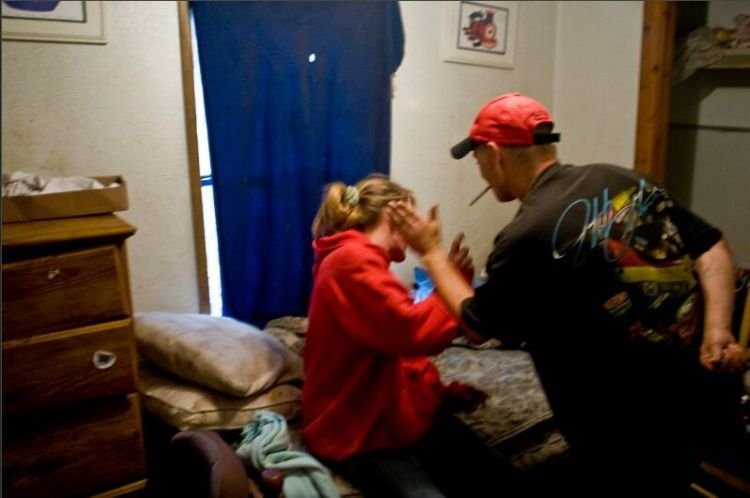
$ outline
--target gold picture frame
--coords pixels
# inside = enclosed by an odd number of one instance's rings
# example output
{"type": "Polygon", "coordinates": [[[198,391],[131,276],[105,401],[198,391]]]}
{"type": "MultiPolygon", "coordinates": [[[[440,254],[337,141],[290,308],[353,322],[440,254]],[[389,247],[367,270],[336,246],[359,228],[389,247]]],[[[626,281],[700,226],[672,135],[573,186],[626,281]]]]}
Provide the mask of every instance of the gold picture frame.
{"type": "Polygon", "coordinates": [[[107,44],[106,32],[105,2],[92,0],[74,1],[16,1],[2,0],[2,40],[97,44],[107,44]]]}

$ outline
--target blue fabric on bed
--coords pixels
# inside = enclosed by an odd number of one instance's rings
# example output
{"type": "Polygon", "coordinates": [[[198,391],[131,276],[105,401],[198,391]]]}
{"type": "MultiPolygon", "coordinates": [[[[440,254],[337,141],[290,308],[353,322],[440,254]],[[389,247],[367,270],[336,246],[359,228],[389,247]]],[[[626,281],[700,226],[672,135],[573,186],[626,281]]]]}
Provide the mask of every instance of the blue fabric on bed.
{"type": "Polygon", "coordinates": [[[267,469],[278,469],[284,473],[283,494],[286,498],[338,498],[340,495],[327,469],[316,459],[305,452],[292,449],[285,418],[280,414],[270,411],[259,411],[242,431],[242,440],[236,452],[243,462],[261,471],[267,469]]]}

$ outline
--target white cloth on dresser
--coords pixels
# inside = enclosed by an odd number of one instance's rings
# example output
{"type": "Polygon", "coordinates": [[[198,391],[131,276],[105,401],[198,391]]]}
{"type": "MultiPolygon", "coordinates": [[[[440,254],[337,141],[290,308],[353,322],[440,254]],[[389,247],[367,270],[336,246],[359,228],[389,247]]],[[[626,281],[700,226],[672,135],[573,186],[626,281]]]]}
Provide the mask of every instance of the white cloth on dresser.
{"type": "Polygon", "coordinates": [[[119,186],[118,181],[106,186],[94,178],[79,176],[53,177],[17,171],[9,175],[3,173],[3,197],[8,196],[17,196],[47,194],[83,190],[88,190],[108,188],[119,186]]]}

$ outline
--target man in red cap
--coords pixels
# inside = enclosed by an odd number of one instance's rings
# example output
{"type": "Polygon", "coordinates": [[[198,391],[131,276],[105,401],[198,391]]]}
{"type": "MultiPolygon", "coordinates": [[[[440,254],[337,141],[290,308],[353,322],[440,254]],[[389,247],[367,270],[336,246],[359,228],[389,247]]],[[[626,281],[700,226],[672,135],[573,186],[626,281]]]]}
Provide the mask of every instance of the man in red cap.
{"type": "Polygon", "coordinates": [[[425,219],[406,204],[393,204],[389,212],[410,246],[419,253],[447,307],[460,318],[471,339],[499,338],[507,347],[523,347],[531,353],[559,425],[571,448],[569,482],[578,496],[685,496],[705,445],[719,437],[741,437],[741,425],[726,423],[739,396],[744,356],[732,333],[733,265],[729,248],[718,230],[676,204],[665,190],[630,170],[604,164],[577,167],[559,164],[555,144],[560,138],[549,112],[540,102],[515,92],[492,99],[478,112],[468,137],[450,149],[455,159],[473,152],[481,174],[499,201],[521,200],[516,217],[497,236],[487,263],[488,282],[473,290],[452,267],[442,246],[436,206],[425,219]]]}

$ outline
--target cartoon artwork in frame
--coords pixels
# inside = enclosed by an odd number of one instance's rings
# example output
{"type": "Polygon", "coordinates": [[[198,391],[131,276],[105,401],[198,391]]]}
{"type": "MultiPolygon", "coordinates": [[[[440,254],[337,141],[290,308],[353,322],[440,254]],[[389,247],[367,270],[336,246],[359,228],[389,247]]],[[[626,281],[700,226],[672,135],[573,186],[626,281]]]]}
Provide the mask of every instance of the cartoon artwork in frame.
{"type": "Polygon", "coordinates": [[[515,1],[479,1],[468,1],[446,2],[444,8],[442,52],[444,61],[501,68],[513,68],[514,64],[515,41],[519,2],[515,1]]]}
{"type": "Polygon", "coordinates": [[[41,0],[2,0],[2,39],[7,40],[102,44],[107,43],[105,32],[105,1],[41,0]]]}

